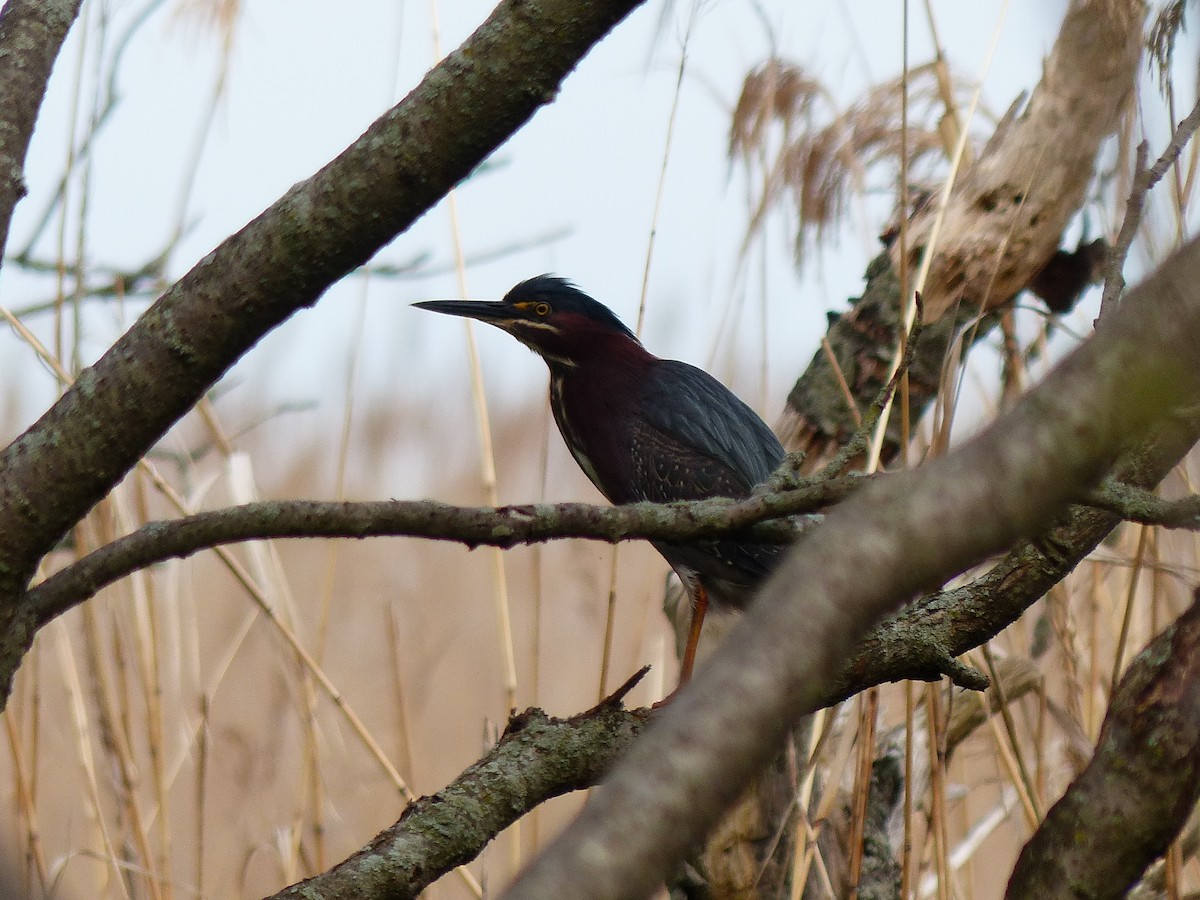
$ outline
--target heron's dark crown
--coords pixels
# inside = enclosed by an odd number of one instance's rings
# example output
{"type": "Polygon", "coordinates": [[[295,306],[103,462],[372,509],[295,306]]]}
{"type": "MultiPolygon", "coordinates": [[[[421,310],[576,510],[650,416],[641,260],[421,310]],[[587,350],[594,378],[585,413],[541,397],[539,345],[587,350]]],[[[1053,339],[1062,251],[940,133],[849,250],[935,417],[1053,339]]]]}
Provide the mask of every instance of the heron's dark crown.
{"type": "Polygon", "coordinates": [[[544,302],[550,304],[554,313],[572,313],[584,316],[593,322],[611,329],[640,344],[636,336],[611,310],[582,291],[568,280],[551,274],[543,274],[518,283],[502,298],[505,304],[514,305],[522,303],[544,302]]]}

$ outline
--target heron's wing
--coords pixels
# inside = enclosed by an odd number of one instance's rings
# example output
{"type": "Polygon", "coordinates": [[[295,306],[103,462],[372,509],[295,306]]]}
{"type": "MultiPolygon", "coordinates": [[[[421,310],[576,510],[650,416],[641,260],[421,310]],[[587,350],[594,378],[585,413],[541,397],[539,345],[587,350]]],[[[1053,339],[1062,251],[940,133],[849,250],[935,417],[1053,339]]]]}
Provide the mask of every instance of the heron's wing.
{"type": "Polygon", "coordinates": [[[639,421],[633,425],[631,446],[632,464],[632,489],[636,499],[664,502],[722,497],[742,497],[748,494],[752,485],[746,478],[712,454],[701,451],[644,421],[639,421]]]}
{"type": "Polygon", "coordinates": [[[743,497],[780,464],[785,452],[773,433],[757,414],[712,376],[683,362],[662,361],[647,384],[639,405],[639,415],[632,430],[633,484],[639,498],[659,502],[720,496],[743,497]]]}
{"type": "MultiPolygon", "coordinates": [[[[746,497],[756,484],[766,479],[782,460],[784,451],[778,440],[757,414],[712,376],[681,362],[664,361],[655,371],[643,395],[631,433],[632,485],[636,498],[658,502],[725,497],[746,497]]],[[[654,542],[673,567],[698,573],[718,602],[742,607],[757,583],[770,572],[783,548],[778,545],[751,543],[734,539],[681,544],[654,542]]]]}

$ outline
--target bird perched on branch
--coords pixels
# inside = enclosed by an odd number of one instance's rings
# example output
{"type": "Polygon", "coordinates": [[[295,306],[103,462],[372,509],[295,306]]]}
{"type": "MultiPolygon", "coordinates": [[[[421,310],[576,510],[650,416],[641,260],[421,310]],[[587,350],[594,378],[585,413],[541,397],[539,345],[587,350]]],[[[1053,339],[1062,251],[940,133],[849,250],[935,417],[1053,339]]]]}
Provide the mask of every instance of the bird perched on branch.
{"type": "MultiPolygon", "coordinates": [[[[544,274],[516,285],[501,301],[439,300],[416,303],[416,307],[487,322],[511,334],[543,358],[550,369],[550,401],[554,417],[569,451],[596,487],[614,504],[746,497],[781,464],[785,451],[763,419],[716,379],[690,364],[655,357],[611,311],[564,279],[544,274]]],[[[692,619],[682,664],[681,684],[689,678],[707,606],[743,608],[780,556],[781,546],[731,539],[686,543],[652,541],[678,575],[692,600],[692,619]]]]}

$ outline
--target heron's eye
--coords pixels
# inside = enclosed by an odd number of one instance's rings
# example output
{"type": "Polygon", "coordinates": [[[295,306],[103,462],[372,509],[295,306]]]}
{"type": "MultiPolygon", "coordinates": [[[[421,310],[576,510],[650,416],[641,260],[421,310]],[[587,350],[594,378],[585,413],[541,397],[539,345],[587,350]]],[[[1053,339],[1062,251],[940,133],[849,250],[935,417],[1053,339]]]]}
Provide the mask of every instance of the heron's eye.
{"type": "Polygon", "coordinates": [[[549,315],[551,311],[551,307],[548,303],[542,302],[538,302],[533,307],[533,312],[540,317],[544,317],[549,315]]]}

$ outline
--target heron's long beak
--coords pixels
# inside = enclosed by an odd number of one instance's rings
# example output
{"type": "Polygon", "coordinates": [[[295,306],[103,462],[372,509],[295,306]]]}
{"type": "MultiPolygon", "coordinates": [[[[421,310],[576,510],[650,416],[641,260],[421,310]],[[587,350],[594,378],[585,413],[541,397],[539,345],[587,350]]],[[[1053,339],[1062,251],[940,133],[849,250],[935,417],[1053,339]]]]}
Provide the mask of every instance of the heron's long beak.
{"type": "Polygon", "coordinates": [[[518,318],[513,308],[502,301],[462,300],[452,300],[448,299],[417,302],[411,305],[419,308],[456,316],[467,317],[493,324],[501,325],[518,318]]]}

